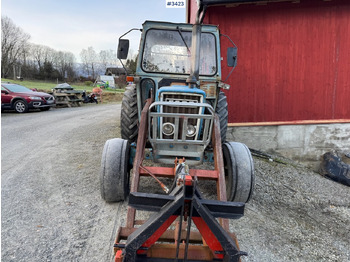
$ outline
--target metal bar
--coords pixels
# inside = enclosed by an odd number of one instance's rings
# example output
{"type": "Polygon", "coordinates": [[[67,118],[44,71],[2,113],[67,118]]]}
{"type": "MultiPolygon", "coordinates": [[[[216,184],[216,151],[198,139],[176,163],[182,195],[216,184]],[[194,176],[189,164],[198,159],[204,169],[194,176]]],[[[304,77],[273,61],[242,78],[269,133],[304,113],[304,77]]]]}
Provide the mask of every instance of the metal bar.
{"type": "MultiPolygon", "coordinates": [[[[180,140],[176,141],[176,145],[177,144],[185,144],[196,145],[200,146],[203,145],[203,146],[209,143],[209,139],[205,141],[204,142],[200,140],[188,140],[182,141],[180,140]]],[[[151,143],[153,141],[157,141],[157,143],[167,144],[171,143],[175,143],[175,141],[172,139],[161,139],[163,140],[157,139],[150,139],[151,143]]]]}
{"type": "MultiPolygon", "coordinates": [[[[147,166],[147,169],[155,175],[157,176],[164,177],[174,177],[174,168],[166,167],[153,167],[147,166]]],[[[142,170],[140,170],[140,175],[148,175],[148,173],[142,170]]]]}
{"type": "MultiPolygon", "coordinates": [[[[148,112],[150,106],[152,102],[152,99],[147,99],[144,107],[141,113],[141,117],[140,121],[139,130],[140,131],[138,135],[136,153],[133,165],[134,166],[133,170],[133,174],[131,183],[130,192],[137,192],[140,178],[139,173],[139,168],[136,168],[141,165],[147,138],[147,134],[148,112]]],[[[135,219],[136,211],[133,207],[128,207],[127,218],[127,227],[132,228],[134,227],[134,223],[135,219]]]]}
{"type": "Polygon", "coordinates": [[[153,178],[157,181],[165,193],[169,193],[169,189],[165,186],[165,184],[160,181],[156,176],[145,167],[144,167],[141,165],[138,167],[142,170],[146,172],[153,178]]]}
{"type": "MultiPolygon", "coordinates": [[[[154,122],[158,121],[158,117],[151,117],[153,123],[148,123],[151,125],[152,125],[153,132],[151,137],[149,138],[153,139],[157,139],[158,136],[157,131],[157,127],[158,125],[154,123],[154,122]]],[[[161,132],[162,133],[160,129],[160,136],[161,140],[162,138],[161,132]]]]}
{"type": "Polygon", "coordinates": [[[222,259],[223,258],[223,254],[219,254],[214,252],[217,251],[223,251],[223,249],[220,243],[209,227],[201,217],[193,217],[194,224],[195,224],[197,228],[200,232],[205,242],[209,247],[211,251],[214,251],[212,255],[217,259],[221,258],[222,259]]]}
{"type": "MultiPolygon", "coordinates": [[[[211,214],[207,208],[201,204],[200,200],[195,196],[193,200],[193,205],[197,212],[198,212],[208,228],[212,232],[219,243],[220,243],[221,247],[225,252],[228,259],[227,261],[236,262],[240,261],[240,256],[247,255],[245,252],[241,252],[236,244],[235,240],[233,240],[226,230],[222,227],[220,225],[211,214]]],[[[201,232],[207,243],[208,238],[209,234],[204,234],[201,232]]],[[[194,221],[196,224],[196,220],[194,217],[194,221]]],[[[215,249],[211,248],[212,250],[216,251],[215,249]]],[[[216,255],[220,258],[219,254],[216,255]]],[[[218,247],[215,245],[216,249],[218,247]]],[[[198,228],[200,231],[202,230],[198,228]]],[[[219,251],[221,250],[216,250],[219,251]]]]}
{"type": "MultiPolygon", "coordinates": [[[[194,169],[190,169],[189,172],[191,173],[189,173],[192,177],[197,176],[197,178],[202,179],[213,180],[217,180],[219,175],[218,171],[216,170],[208,170],[194,169]]],[[[155,176],[173,178],[174,176],[174,169],[169,167],[147,167],[147,171],[148,170],[154,174],[155,176]]],[[[142,176],[146,176],[149,174],[141,169],[139,173],[142,176]]]]}
{"type": "Polygon", "coordinates": [[[209,132],[208,134],[209,124],[210,126],[210,121],[208,120],[204,120],[204,128],[203,137],[203,141],[205,141],[209,140],[210,134],[209,132]],[[205,136],[207,137],[204,137],[205,136]]]}
{"type": "Polygon", "coordinates": [[[171,201],[174,201],[175,197],[174,196],[166,195],[155,194],[138,192],[131,192],[129,196],[129,200],[128,205],[133,207],[138,210],[143,210],[150,211],[159,212],[164,205],[171,201]]]}
{"type": "Polygon", "coordinates": [[[142,250],[140,250],[139,249],[138,254],[146,254],[148,249],[149,248],[156,242],[167,229],[175,220],[178,217],[175,215],[171,215],[166,221],[159,226],[159,224],[155,232],[153,232],[151,236],[142,244],[142,250]]]}
{"type": "Polygon", "coordinates": [[[150,116],[153,117],[172,117],[174,118],[179,117],[183,117],[185,116],[190,119],[192,118],[197,120],[198,119],[212,119],[213,116],[211,115],[200,114],[196,114],[178,113],[166,113],[150,112],[150,116]]]}
{"type": "MultiPolygon", "coordinates": [[[[175,242],[174,233],[175,235],[175,230],[170,229],[166,230],[159,239],[159,241],[166,242],[174,243],[175,242]]],[[[128,236],[138,229],[136,228],[132,228],[120,227],[119,230],[119,234],[118,243],[122,240],[126,240],[128,236]]],[[[190,242],[195,244],[199,244],[202,243],[202,237],[200,233],[196,231],[191,231],[190,234],[190,242]]],[[[181,234],[181,239],[185,239],[186,236],[184,231],[181,234]]]]}
{"type": "Polygon", "coordinates": [[[187,125],[188,123],[188,119],[189,118],[185,117],[183,123],[182,133],[182,137],[181,139],[182,141],[186,141],[187,127],[188,129],[187,125]]]}
{"type": "Polygon", "coordinates": [[[160,105],[166,106],[179,108],[177,107],[183,107],[187,108],[191,107],[193,108],[204,107],[209,109],[210,114],[214,115],[214,110],[210,104],[206,103],[202,103],[186,102],[173,102],[161,101],[157,101],[153,103],[152,102],[151,109],[156,106],[162,106],[160,105]]]}
{"type": "MultiPolygon", "coordinates": [[[[175,196],[146,193],[138,192],[132,192],[129,197],[129,206],[131,206],[138,210],[143,210],[148,211],[159,212],[166,204],[175,200],[175,196]]],[[[237,202],[226,202],[215,200],[204,200],[200,200],[200,203],[207,208],[214,217],[221,217],[226,218],[237,219],[243,216],[244,212],[245,204],[237,202]]],[[[193,215],[193,217],[200,216],[196,212],[190,215],[190,219],[193,215]]]]}
{"type": "Polygon", "coordinates": [[[202,199],[201,198],[200,203],[208,209],[213,217],[220,217],[225,218],[236,219],[241,218],[244,214],[245,203],[235,202],[226,202],[215,200],[210,200],[202,199]]]}
{"type": "Polygon", "coordinates": [[[179,123],[179,118],[177,117],[175,117],[175,121],[174,125],[175,125],[174,137],[174,141],[177,142],[178,140],[179,123]]]}
{"type": "MultiPolygon", "coordinates": [[[[136,252],[145,242],[149,240],[154,233],[160,228],[159,221],[166,221],[178,210],[183,206],[184,195],[181,194],[176,197],[174,201],[169,203],[159,212],[152,215],[146,222],[130,235],[129,235],[127,243],[125,247],[125,255],[124,260],[130,262],[134,262],[136,258],[136,252]]],[[[167,229],[165,227],[164,231],[167,229]]]]}
{"type": "Polygon", "coordinates": [[[195,176],[195,180],[192,180],[194,184],[193,183],[191,195],[190,207],[188,220],[186,239],[185,250],[184,257],[184,261],[187,261],[188,250],[189,246],[189,238],[191,229],[191,225],[193,212],[193,199],[195,195],[194,193],[196,189],[196,185],[198,180],[197,179],[195,176]]]}
{"type": "Polygon", "coordinates": [[[182,225],[183,221],[184,207],[184,202],[181,208],[181,212],[179,222],[179,229],[176,241],[176,251],[175,262],[178,262],[180,247],[181,237],[182,225]]]}
{"type": "MultiPolygon", "coordinates": [[[[176,255],[176,251],[173,244],[159,244],[157,243],[148,250],[147,254],[147,258],[141,258],[136,262],[140,261],[165,262],[174,262],[174,258],[176,255]]],[[[212,261],[213,257],[211,252],[208,246],[196,245],[190,245],[188,249],[188,258],[187,262],[195,262],[212,261]]],[[[179,257],[184,257],[184,247],[183,243],[180,247],[179,257]]],[[[183,262],[183,259],[178,259],[178,262],[183,262]]]]}
{"type": "MultiPolygon", "coordinates": [[[[221,144],[220,123],[219,118],[217,114],[215,114],[214,122],[214,126],[212,134],[212,139],[214,155],[214,162],[215,168],[218,172],[217,190],[218,200],[223,201],[227,201],[226,188],[224,169],[223,158],[222,148],[221,144]]],[[[229,230],[229,221],[226,219],[221,219],[221,224],[224,229],[228,232],[229,230]]]]}

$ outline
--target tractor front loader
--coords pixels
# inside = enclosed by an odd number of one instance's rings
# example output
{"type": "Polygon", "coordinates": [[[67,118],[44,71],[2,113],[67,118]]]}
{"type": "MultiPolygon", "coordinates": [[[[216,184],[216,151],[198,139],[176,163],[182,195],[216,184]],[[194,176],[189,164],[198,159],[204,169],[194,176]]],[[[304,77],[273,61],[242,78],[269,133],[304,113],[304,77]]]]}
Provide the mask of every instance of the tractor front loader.
{"type": "MultiPolygon", "coordinates": [[[[245,204],[251,197],[254,185],[254,168],[251,154],[247,146],[241,143],[226,141],[227,121],[228,114],[226,96],[220,89],[229,87],[221,81],[220,33],[216,26],[201,24],[207,6],[211,1],[205,1],[205,5],[200,1],[195,25],[148,21],[143,24],[136,73],[131,79],[134,83],[127,87],[122,101],[121,130],[122,138],[109,139],[105,144],[102,157],[100,181],[102,198],[110,202],[128,200],[126,225],[118,229],[114,247],[116,262],[151,261],[239,261],[245,252],[240,251],[236,237],[229,229],[229,219],[237,219],[243,216],[245,204]],[[140,179],[143,175],[157,181],[165,193],[140,192],[140,179]],[[199,189],[202,180],[211,180],[216,182],[217,200],[205,199],[199,189]],[[138,220],[136,214],[145,211],[152,212],[147,220],[138,220]],[[165,178],[172,179],[172,184],[169,188],[161,181],[165,178]],[[210,170],[195,168],[211,163],[210,170]],[[155,164],[147,165],[151,159],[155,164]]],[[[129,40],[119,38],[118,59],[127,59],[129,40]]],[[[233,70],[237,60],[237,47],[228,47],[226,61],[233,70]]]]}

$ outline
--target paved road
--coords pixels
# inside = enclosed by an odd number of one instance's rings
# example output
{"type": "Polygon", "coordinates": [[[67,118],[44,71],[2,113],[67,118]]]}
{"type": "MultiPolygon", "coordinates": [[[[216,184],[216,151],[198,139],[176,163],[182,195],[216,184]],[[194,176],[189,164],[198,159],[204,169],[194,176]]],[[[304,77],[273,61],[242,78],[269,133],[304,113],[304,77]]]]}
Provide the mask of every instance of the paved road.
{"type": "Polygon", "coordinates": [[[123,221],[126,208],[125,204],[107,204],[101,199],[99,189],[99,176],[100,158],[104,143],[107,139],[119,136],[118,124],[120,112],[120,105],[116,104],[108,105],[92,105],[75,108],[53,109],[46,112],[31,112],[26,114],[2,113],[1,121],[2,141],[1,183],[2,191],[1,197],[2,249],[2,261],[110,261],[116,226],[123,221]]]}

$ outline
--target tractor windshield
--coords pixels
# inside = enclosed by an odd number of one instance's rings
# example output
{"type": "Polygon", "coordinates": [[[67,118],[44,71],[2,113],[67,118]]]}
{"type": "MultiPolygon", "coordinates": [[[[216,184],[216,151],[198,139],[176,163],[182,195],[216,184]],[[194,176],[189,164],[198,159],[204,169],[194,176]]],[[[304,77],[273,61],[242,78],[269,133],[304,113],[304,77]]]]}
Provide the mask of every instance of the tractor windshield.
{"type": "MultiPolygon", "coordinates": [[[[190,61],[191,57],[191,46],[192,32],[186,31],[182,31],[180,32],[176,30],[173,31],[157,29],[151,29],[147,31],[142,60],[142,69],[147,72],[179,74],[190,74],[190,69],[191,65],[190,61]]],[[[200,66],[200,75],[212,76],[216,74],[217,71],[216,46],[215,36],[210,33],[201,33],[200,66]]]]}

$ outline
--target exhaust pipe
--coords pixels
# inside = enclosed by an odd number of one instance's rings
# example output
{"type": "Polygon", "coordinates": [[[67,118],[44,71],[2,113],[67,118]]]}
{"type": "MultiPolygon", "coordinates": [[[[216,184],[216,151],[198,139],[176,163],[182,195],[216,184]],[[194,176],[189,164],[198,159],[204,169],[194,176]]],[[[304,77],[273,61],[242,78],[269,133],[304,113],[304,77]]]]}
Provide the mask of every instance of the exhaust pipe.
{"type": "Polygon", "coordinates": [[[201,32],[201,25],[199,24],[194,24],[192,30],[192,40],[191,51],[192,49],[191,56],[191,66],[190,75],[187,79],[186,81],[189,85],[191,88],[196,87],[200,84],[198,83],[199,77],[199,70],[200,52],[201,32]]]}

